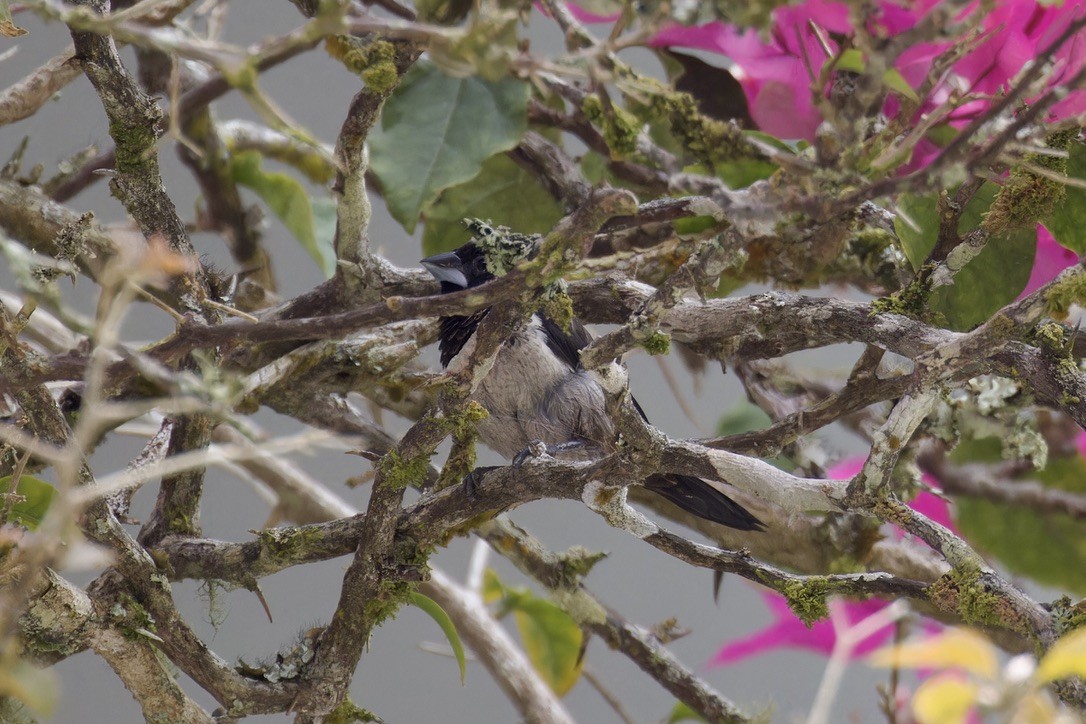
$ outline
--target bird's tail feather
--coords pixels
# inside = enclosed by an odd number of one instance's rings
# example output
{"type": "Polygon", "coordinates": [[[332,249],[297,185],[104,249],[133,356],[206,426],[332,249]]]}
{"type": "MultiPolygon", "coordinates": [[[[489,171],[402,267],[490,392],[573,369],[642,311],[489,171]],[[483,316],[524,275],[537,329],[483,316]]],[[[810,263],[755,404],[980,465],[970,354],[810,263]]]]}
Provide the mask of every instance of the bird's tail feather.
{"type": "Polygon", "coordinates": [[[681,475],[654,475],[645,480],[645,487],[662,496],[684,510],[701,518],[740,530],[760,531],[765,529],[764,524],[747,510],[710,484],[696,477],[681,475]]]}

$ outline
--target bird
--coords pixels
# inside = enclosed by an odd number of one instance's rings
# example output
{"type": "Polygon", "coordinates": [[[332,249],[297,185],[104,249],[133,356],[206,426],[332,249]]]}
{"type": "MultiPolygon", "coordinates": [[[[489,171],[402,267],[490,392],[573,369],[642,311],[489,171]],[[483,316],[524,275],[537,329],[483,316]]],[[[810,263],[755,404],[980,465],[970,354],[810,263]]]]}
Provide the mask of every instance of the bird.
{"type": "MultiPolygon", "coordinates": [[[[478,423],[479,440],[517,465],[542,444],[549,453],[567,459],[596,459],[617,449],[617,433],[606,411],[604,390],[593,374],[581,365],[578,353],[592,341],[592,335],[575,316],[566,330],[540,310],[534,311],[526,327],[509,338],[499,351],[492,366],[473,393],[473,399],[488,410],[489,416],[478,423]]],[[[440,284],[442,293],[450,293],[486,283],[535,251],[535,238],[478,220],[465,219],[473,239],[455,250],[424,258],[420,263],[440,284]]],[[[766,529],[759,519],[712,485],[696,477],[676,474],[653,474],[643,481],[644,486],[695,516],[739,530],[758,531],[766,529]]],[[[439,320],[439,351],[442,368],[456,367],[472,352],[475,330],[489,311],[489,307],[467,315],[448,315],[439,320]]],[[[637,411],[647,420],[641,406],[633,399],[637,411]]]]}

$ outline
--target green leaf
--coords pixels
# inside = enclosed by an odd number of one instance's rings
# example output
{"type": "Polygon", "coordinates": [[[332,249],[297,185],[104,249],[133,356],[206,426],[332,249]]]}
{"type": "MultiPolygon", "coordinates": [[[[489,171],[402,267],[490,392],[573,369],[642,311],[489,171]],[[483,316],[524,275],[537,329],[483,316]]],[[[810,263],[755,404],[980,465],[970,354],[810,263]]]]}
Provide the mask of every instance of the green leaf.
{"type": "Polygon", "coordinates": [[[744,400],[735,405],[721,416],[717,424],[717,436],[724,436],[743,433],[768,427],[772,422],[768,414],[754,404],[744,400]]]}
{"type": "Polygon", "coordinates": [[[468,240],[462,221],[467,212],[474,217],[491,220],[521,233],[545,233],[562,217],[562,207],[538,182],[535,177],[524,170],[504,154],[498,154],[486,160],[479,174],[467,182],[443,191],[426,213],[423,237],[423,251],[427,256],[456,248],[468,240]]]}
{"type": "Polygon", "coordinates": [[[490,604],[496,603],[507,597],[506,589],[495,571],[488,567],[484,572],[482,588],[481,594],[485,603],[490,604]]]}
{"type": "Polygon", "coordinates": [[[1086,677],[1086,628],[1079,628],[1065,635],[1051,647],[1040,663],[1037,673],[1037,678],[1042,681],[1048,682],[1072,676],[1086,677]]]}
{"type": "MultiPolygon", "coordinates": [[[[1040,512],[1024,506],[1001,503],[978,498],[958,497],[955,507],[955,522],[963,534],[980,549],[1000,560],[1009,570],[1043,584],[1059,588],[1080,596],[1086,595],[1086,578],[1081,574],[1086,568],[1086,538],[1081,521],[1057,512],[1040,512]]],[[[1086,493],[1086,461],[1079,455],[1050,457],[1046,468],[1029,476],[1048,487],[1080,494],[1086,493]]],[[[990,437],[980,440],[963,442],[954,450],[953,459],[958,462],[1000,461],[998,441],[990,437]]]]}
{"type": "MultiPolygon", "coordinates": [[[[772,424],[772,419],[760,408],[749,401],[743,400],[736,404],[721,416],[717,423],[717,436],[725,436],[765,429],[772,424]]],[[[795,465],[790,459],[783,455],[779,455],[766,461],[778,468],[788,471],[795,469],[795,465]]]]}
{"type": "MultiPolygon", "coordinates": [[[[527,127],[526,112],[529,90],[527,83],[509,79],[489,83],[476,77],[456,78],[447,76],[430,63],[420,63],[411,69],[384,108],[381,128],[370,136],[371,168],[381,182],[384,197],[392,214],[409,233],[413,232],[420,216],[441,191],[474,178],[493,154],[513,148],[520,140],[527,127]]],[[[461,216],[469,211],[478,217],[476,209],[461,210],[461,216]]]]}
{"type": "Polygon", "coordinates": [[[925,134],[925,138],[933,143],[940,148],[944,148],[957,138],[960,132],[959,128],[956,128],[948,123],[940,124],[933,127],[925,134]]]}
{"type": "MultiPolygon", "coordinates": [[[[882,79],[883,84],[890,90],[919,104],[919,98],[915,91],[897,69],[891,68],[884,72],[882,79]]],[[[843,52],[834,65],[835,70],[849,71],[862,74],[866,69],[866,63],[860,50],[853,48],[843,52]]],[[[826,62],[833,62],[832,59],[826,62]]]]}
{"type": "Polygon", "coordinates": [[[558,696],[563,696],[577,683],[583,664],[581,650],[583,639],[582,631],[571,617],[551,602],[527,594],[518,598],[512,610],[527,654],[535,669],[558,696]]]}
{"type": "Polygon", "coordinates": [[[903,195],[898,200],[897,206],[900,212],[895,219],[895,228],[906,256],[914,269],[919,269],[935,245],[939,227],[935,197],[927,196],[903,195]]]}
{"type": "Polygon", "coordinates": [[[306,189],[299,181],[284,173],[267,171],[262,168],[262,157],[258,151],[245,151],[235,155],[231,160],[231,177],[235,182],[253,190],[301,243],[326,276],[330,276],[334,270],[334,259],[331,236],[321,236],[319,242],[315,227],[314,209],[306,189]]]}
{"type": "Polygon", "coordinates": [[[676,219],[673,223],[674,230],[677,235],[681,236],[697,234],[712,228],[721,222],[711,216],[696,216],[676,219]]]}
{"type": "Polygon", "coordinates": [[[770,162],[751,159],[744,159],[739,161],[719,163],[715,165],[716,175],[726,183],[729,188],[736,189],[746,188],[757,181],[769,178],[778,168],[776,164],[770,162]]]}
{"type": "MultiPolygon", "coordinates": [[[[56,489],[49,483],[39,478],[24,474],[19,478],[16,493],[24,499],[14,504],[9,522],[13,522],[22,525],[31,530],[36,529],[42,521],[56,494],[56,489]]],[[[7,493],[13,476],[0,477],[0,493],[7,493]]]]}
{"type": "MultiPolygon", "coordinates": [[[[769,178],[778,169],[778,165],[772,162],[747,158],[736,161],[719,163],[715,164],[715,174],[727,183],[730,188],[737,189],[746,188],[757,181],[769,178]]],[[[783,152],[793,154],[797,151],[793,146],[769,134],[760,131],[744,130],[743,135],[750,138],[758,140],[783,152]]]]}
{"type": "Polygon", "coordinates": [[[313,230],[315,238],[319,240],[327,240],[318,242],[316,246],[316,252],[320,257],[314,257],[325,276],[330,278],[334,272],[336,259],[333,244],[337,221],[337,204],[332,198],[312,198],[311,202],[313,218],[313,230]]]}
{"type": "MultiPolygon", "coordinates": [[[[1044,224],[1060,244],[1080,254],[1086,253],[1086,188],[1068,185],[1065,199],[1055,207],[1049,217],[1044,220],[1044,224]]],[[[1080,142],[1071,144],[1068,149],[1069,155],[1067,173],[1069,177],[1086,183],[1086,144],[1080,142]]]]}
{"type": "MultiPolygon", "coordinates": [[[[938,288],[932,294],[929,307],[945,316],[951,328],[957,330],[968,330],[985,321],[997,310],[1015,299],[1025,287],[1030,275],[1036,250],[1036,230],[1028,227],[990,238],[985,248],[956,275],[952,285],[938,288]]],[[[894,224],[907,257],[916,269],[920,267],[936,243],[939,224],[934,197],[905,196],[899,200],[899,207],[918,228],[914,228],[900,214],[894,224]]],[[[979,226],[997,191],[995,184],[985,183],[965,208],[959,223],[958,233],[963,236],[979,226]]]]}
{"type": "Polygon", "coordinates": [[[593,151],[586,151],[580,159],[580,165],[582,173],[588,182],[597,185],[605,182],[610,183],[616,180],[608,167],[609,160],[601,155],[593,151]]]}
{"type": "Polygon", "coordinates": [[[464,650],[461,640],[454,624],[449,616],[435,601],[424,595],[413,591],[410,595],[410,602],[415,606],[426,613],[437,623],[444,633],[453,651],[459,667],[461,684],[464,685],[466,674],[466,659],[464,650]]]}
{"type": "Polygon", "coordinates": [[[482,596],[487,603],[499,603],[498,618],[512,611],[527,654],[534,668],[558,696],[563,696],[576,684],[583,666],[583,633],[574,620],[554,603],[536,596],[527,589],[506,587],[493,569],[487,569],[484,573],[482,596]]]}

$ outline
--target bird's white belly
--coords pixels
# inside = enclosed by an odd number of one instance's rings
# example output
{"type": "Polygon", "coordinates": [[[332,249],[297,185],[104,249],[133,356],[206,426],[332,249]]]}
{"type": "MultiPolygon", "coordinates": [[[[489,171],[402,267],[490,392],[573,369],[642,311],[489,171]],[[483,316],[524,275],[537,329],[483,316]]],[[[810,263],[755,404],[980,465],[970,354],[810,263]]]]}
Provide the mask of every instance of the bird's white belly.
{"type": "MultiPolygon", "coordinates": [[[[490,416],[479,423],[478,429],[483,442],[503,456],[510,457],[523,450],[531,441],[540,440],[549,444],[557,444],[569,441],[571,430],[555,429],[540,418],[542,404],[546,395],[572,373],[571,369],[548,348],[538,319],[533,318],[525,330],[509,339],[499,352],[493,365],[477,388],[474,399],[488,410],[490,416]]],[[[472,352],[475,340],[474,335],[448,367],[452,370],[472,352]]]]}

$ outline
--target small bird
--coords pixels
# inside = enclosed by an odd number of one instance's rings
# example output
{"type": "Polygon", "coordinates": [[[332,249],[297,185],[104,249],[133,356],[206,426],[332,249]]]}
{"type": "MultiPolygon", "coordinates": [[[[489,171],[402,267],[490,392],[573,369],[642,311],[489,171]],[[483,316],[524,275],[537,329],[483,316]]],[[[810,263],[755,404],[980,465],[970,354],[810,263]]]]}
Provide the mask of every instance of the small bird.
{"type": "MultiPolygon", "coordinates": [[[[574,317],[568,332],[542,312],[535,312],[525,328],[506,341],[492,367],[477,387],[474,399],[491,413],[477,425],[480,439],[498,453],[517,462],[524,460],[529,449],[542,443],[551,454],[560,454],[565,459],[595,459],[615,450],[618,436],[606,411],[604,390],[592,374],[581,366],[578,354],[593,338],[581,322],[574,317]]],[[[420,264],[440,282],[443,294],[481,285],[533,253],[535,239],[475,220],[465,220],[475,237],[456,250],[423,259],[420,264]]],[[[740,530],[764,530],[764,525],[752,514],[710,484],[696,477],[673,474],[655,474],[644,480],[644,486],[696,516],[740,530]]],[[[442,367],[457,366],[459,356],[469,354],[474,344],[474,332],[490,308],[465,316],[447,316],[440,319],[439,346],[442,367]]],[[[633,400],[638,412],[645,418],[642,408],[633,400]]]]}

